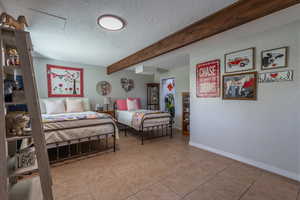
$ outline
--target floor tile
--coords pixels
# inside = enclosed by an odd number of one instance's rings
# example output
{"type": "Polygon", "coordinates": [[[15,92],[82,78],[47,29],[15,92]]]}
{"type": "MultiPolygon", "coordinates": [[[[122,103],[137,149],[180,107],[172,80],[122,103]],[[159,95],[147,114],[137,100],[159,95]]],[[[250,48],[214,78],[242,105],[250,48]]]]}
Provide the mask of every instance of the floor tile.
{"type": "Polygon", "coordinates": [[[212,179],[199,187],[193,192],[189,194],[184,198],[187,200],[238,200],[242,195],[247,190],[250,185],[244,184],[246,183],[239,182],[223,176],[217,175],[212,179]]]}
{"type": "Polygon", "coordinates": [[[297,199],[297,196],[299,191],[299,187],[298,183],[288,179],[273,174],[267,173],[264,175],[257,181],[255,183],[245,195],[242,199],[243,200],[284,200],[293,200],[297,199]]]}
{"type": "Polygon", "coordinates": [[[247,165],[240,163],[238,164],[237,164],[230,166],[221,172],[219,175],[225,177],[229,179],[234,179],[234,180],[242,182],[248,184],[252,183],[259,179],[263,174],[263,171],[257,168],[247,165]]]}
{"type": "Polygon", "coordinates": [[[130,196],[130,197],[125,200],[139,200],[134,196],[130,196]]]}
{"type": "Polygon", "coordinates": [[[179,169],[171,175],[162,180],[161,183],[166,186],[179,195],[183,197],[184,196],[188,193],[194,190],[200,185],[204,183],[211,178],[213,174],[208,170],[195,166],[191,164],[189,167],[179,169]]]}
{"type": "Polygon", "coordinates": [[[298,193],[300,189],[299,183],[283,177],[272,174],[251,166],[220,156],[216,154],[189,146],[183,139],[180,134],[175,135],[173,139],[165,138],[161,138],[156,140],[148,141],[143,145],[134,137],[130,135],[126,137],[121,134],[121,138],[119,142],[120,150],[114,153],[112,152],[99,155],[93,157],[76,160],[51,168],[54,186],[54,195],[56,200],[151,200],[178,200],[183,198],[187,200],[234,200],[242,197],[242,200],[300,200],[298,193]]]}
{"type": "Polygon", "coordinates": [[[220,191],[216,192],[214,189],[208,188],[202,188],[198,190],[196,190],[185,197],[184,200],[232,200],[237,199],[235,196],[230,193],[222,191],[220,191]]]}
{"type": "Polygon", "coordinates": [[[118,180],[117,179],[113,179],[111,180],[102,182],[100,179],[99,182],[89,184],[87,190],[88,188],[89,193],[92,195],[95,200],[122,200],[134,194],[132,190],[132,186],[128,183],[126,179],[122,179],[118,180]]]}
{"type": "Polygon", "coordinates": [[[172,191],[165,186],[161,184],[155,184],[148,187],[148,188],[142,191],[141,191],[135,195],[139,200],[179,200],[180,198],[177,194],[172,191]]]}

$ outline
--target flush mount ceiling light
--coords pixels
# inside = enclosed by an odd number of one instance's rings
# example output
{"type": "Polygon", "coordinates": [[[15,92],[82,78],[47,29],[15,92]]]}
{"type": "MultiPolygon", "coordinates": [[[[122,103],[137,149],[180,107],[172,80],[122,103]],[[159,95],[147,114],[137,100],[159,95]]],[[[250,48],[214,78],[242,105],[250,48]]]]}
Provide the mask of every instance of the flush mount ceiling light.
{"type": "Polygon", "coordinates": [[[123,29],[125,26],[125,21],[121,18],[117,16],[113,15],[101,15],[97,20],[98,25],[103,28],[107,30],[113,31],[117,31],[123,29]]]}

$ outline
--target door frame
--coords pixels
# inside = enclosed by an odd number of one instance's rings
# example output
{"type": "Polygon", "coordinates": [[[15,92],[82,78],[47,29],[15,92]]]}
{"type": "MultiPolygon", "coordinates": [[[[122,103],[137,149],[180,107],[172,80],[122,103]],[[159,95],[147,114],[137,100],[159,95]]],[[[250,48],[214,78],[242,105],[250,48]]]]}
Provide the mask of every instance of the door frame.
{"type": "Polygon", "coordinates": [[[176,116],[176,78],[172,76],[168,77],[169,76],[165,77],[161,77],[160,80],[160,107],[163,112],[165,110],[162,110],[162,108],[166,108],[162,105],[164,105],[164,99],[162,95],[163,95],[163,80],[172,79],[174,79],[175,84],[174,93],[174,99],[175,113],[176,116]]]}

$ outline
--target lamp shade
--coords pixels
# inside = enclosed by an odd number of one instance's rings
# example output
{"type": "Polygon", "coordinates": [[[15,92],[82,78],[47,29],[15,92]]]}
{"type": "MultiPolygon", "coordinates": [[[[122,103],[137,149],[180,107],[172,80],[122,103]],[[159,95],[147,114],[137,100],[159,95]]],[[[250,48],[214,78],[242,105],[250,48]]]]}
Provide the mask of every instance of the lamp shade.
{"type": "Polygon", "coordinates": [[[111,97],[105,97],[104,100],[104,105],[108,105],[111,104],[111,97]]]}

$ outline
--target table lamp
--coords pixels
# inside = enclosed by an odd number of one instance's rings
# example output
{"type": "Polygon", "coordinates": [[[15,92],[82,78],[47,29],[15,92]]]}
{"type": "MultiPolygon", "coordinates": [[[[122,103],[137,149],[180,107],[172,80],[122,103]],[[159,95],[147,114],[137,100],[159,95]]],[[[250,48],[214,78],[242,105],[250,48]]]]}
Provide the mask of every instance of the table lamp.
{"type": "Polygon", "coordinates": [[[104,100],[104,105],[106,105],[107,109],[108,112],[108,108],[111,103],[111,97],[105,97],[104,100]]]}

